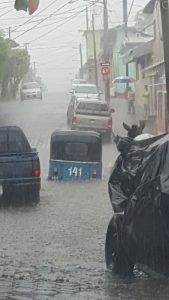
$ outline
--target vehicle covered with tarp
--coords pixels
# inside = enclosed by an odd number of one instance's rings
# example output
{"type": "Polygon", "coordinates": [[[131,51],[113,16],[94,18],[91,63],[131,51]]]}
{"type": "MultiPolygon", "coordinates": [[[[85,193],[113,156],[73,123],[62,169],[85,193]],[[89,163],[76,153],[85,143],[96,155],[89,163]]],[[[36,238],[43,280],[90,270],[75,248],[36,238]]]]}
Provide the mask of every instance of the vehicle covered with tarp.
{"type": "Polygon", "coordinates": [[[106,237],[105,254],[107,267],[120,274],[125,275],[131,274],[135,265],[139,266],[143,270],[147,272],[151,275],[157,274],[169,276],[169,134],[162,135],[139,141],[136,141],[130,138],[126,138],[116,137],[116,144],[120,154],[117,159],[114,166],[108,183],[110,200],[114,211],[114,214],[109,224],[106,237]]]}

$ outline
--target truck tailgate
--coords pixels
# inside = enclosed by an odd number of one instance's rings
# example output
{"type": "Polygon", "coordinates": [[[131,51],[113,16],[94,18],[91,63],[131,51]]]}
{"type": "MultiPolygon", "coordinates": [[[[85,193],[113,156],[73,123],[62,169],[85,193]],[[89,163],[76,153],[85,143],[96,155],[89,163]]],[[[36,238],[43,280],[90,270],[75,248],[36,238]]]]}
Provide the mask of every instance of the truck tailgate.
{"type": "Polygon", "coordinates": [[[107,129],[109,117],[105,116],[89,115],[76,114],[76,125],[79,127],[83,127],[87,128],[87,127],[91,128],[102,129],[107,129]]]}
{"type": "Polygon", "coordinates": [[[35,156],[31,155],[12,155],[10,156],[0,156],[0,179],[9,179],[16,178],[14,179],[21,178],[32,177],[33,173],[33,162],[35,158],[35,156]]]}

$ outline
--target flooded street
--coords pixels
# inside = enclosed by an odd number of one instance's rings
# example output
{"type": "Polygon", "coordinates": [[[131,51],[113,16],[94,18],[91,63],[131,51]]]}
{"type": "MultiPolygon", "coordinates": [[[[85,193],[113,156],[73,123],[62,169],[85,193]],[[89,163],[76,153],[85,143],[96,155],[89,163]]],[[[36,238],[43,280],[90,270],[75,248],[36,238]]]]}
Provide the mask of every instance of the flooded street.
{"type": "MultiPolygon", "coordinates": [[[[164,281],[154,280],[136,269],[133,279],[123,279],[111,274],[106,270],[104,258],[104,246],[107,227],[112,214],[112,210],[109,200],[107,189],[107,182],[109,173],[117,154],[114,144],[103,144],[103,180],[81,183],[57,183],[47,181],[49,155],[50,135],[56,128],[66,128],[66,111],[69,97],[64,94],[47,95],[43,101],[34,100],[21,102],[13,101],[0,103],[0,125],[19,125],[28,137],[32,147],[36,147],[40,154],[42,174],[41,202],[35,207],[0,209],[0,238],[1,242],[0,253],[0,299],[23,300],[31,299],[40,300],[61,299],[103,300],[168,300],[169,289],[168,280],[164,281]]],[[[117,109],[114,123],[116,131],[121,132],[121,122],[118,118],[118,105],[121,105],[122,109],[126,114],[123,103],[114,103],[117,109]]]]}

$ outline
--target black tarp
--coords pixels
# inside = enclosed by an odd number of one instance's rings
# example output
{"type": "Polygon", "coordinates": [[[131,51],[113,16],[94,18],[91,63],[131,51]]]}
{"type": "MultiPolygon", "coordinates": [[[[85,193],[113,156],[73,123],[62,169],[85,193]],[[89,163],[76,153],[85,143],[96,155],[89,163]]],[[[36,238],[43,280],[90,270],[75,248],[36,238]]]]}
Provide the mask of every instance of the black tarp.
{"type": "Polygon", "coordinates": [[[109,193],[114,212],[124,211],[124,219],[122,229],[123,246],[130,257],[132,253],[133,259],[154,271],[169,276],[169,134],[159,136],[141,141],[135,141],[129,138],[116,138],[117,147],[120,152],[112,171],[109,181],[109,193]],[[133,254],[133,253],[135,253],[136,259],[133,254]]]}
{"type": "Polygon", "coordinates": [[[139,141],[135,141],[127,137],[126,138],[120,137],[116,138],[116,142],[117,148],[120,153],[116,161],[111,174],[108,185],[109,189],[109,193],[112,205],[115,212],[125,209],[128,202],[137,189],[141,186],[161,175],[169,174],[169,134],[157,136],[146,140],[139,141]]]}

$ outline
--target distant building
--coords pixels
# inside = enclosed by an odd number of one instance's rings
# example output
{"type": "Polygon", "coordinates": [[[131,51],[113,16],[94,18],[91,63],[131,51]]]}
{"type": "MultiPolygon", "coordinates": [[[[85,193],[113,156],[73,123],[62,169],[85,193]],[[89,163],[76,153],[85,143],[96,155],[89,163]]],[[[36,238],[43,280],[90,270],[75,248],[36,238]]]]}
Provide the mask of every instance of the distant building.
{"type": "MultiPolygon", "coordinates": [[[[95,70],[94,53],[94,49],[93,36],[93,32],[92,30],[88,30],[84,32],[84,35],[86,39],[86,63],[84,67],[84,76],[87,81],[91,83],[95,83],[95,70]]],[[[97,70],[98,74],[100,72],[99,67],[99,54],[101,51],[101,41],[103,37],[103,30],[95,30],[96,51],[97,63],[97,70]]]]}
{"type": "Polygon", "coordinates": [[[145,31],[149,30],[149,32],[153,30],[153,36],[151,40],[143,45],[137,47],[131,51],[126,59],[130,63],[135,62],[136,66],[136,96],[141,105],[143,102],[142,96],[144,85],[147,84],[150,90],[150,96],[149,119],[154,118],[157,125],[157,129],[158,133],[162,133],[168,131],[168,122],[166,93],[165,74],[163,40],[161,19],[160,2],[157,0],[150,0],[143,10],[143,15],[149,16],[150,22],[141,28],[141,34],[145,33],[145,31]]]}

